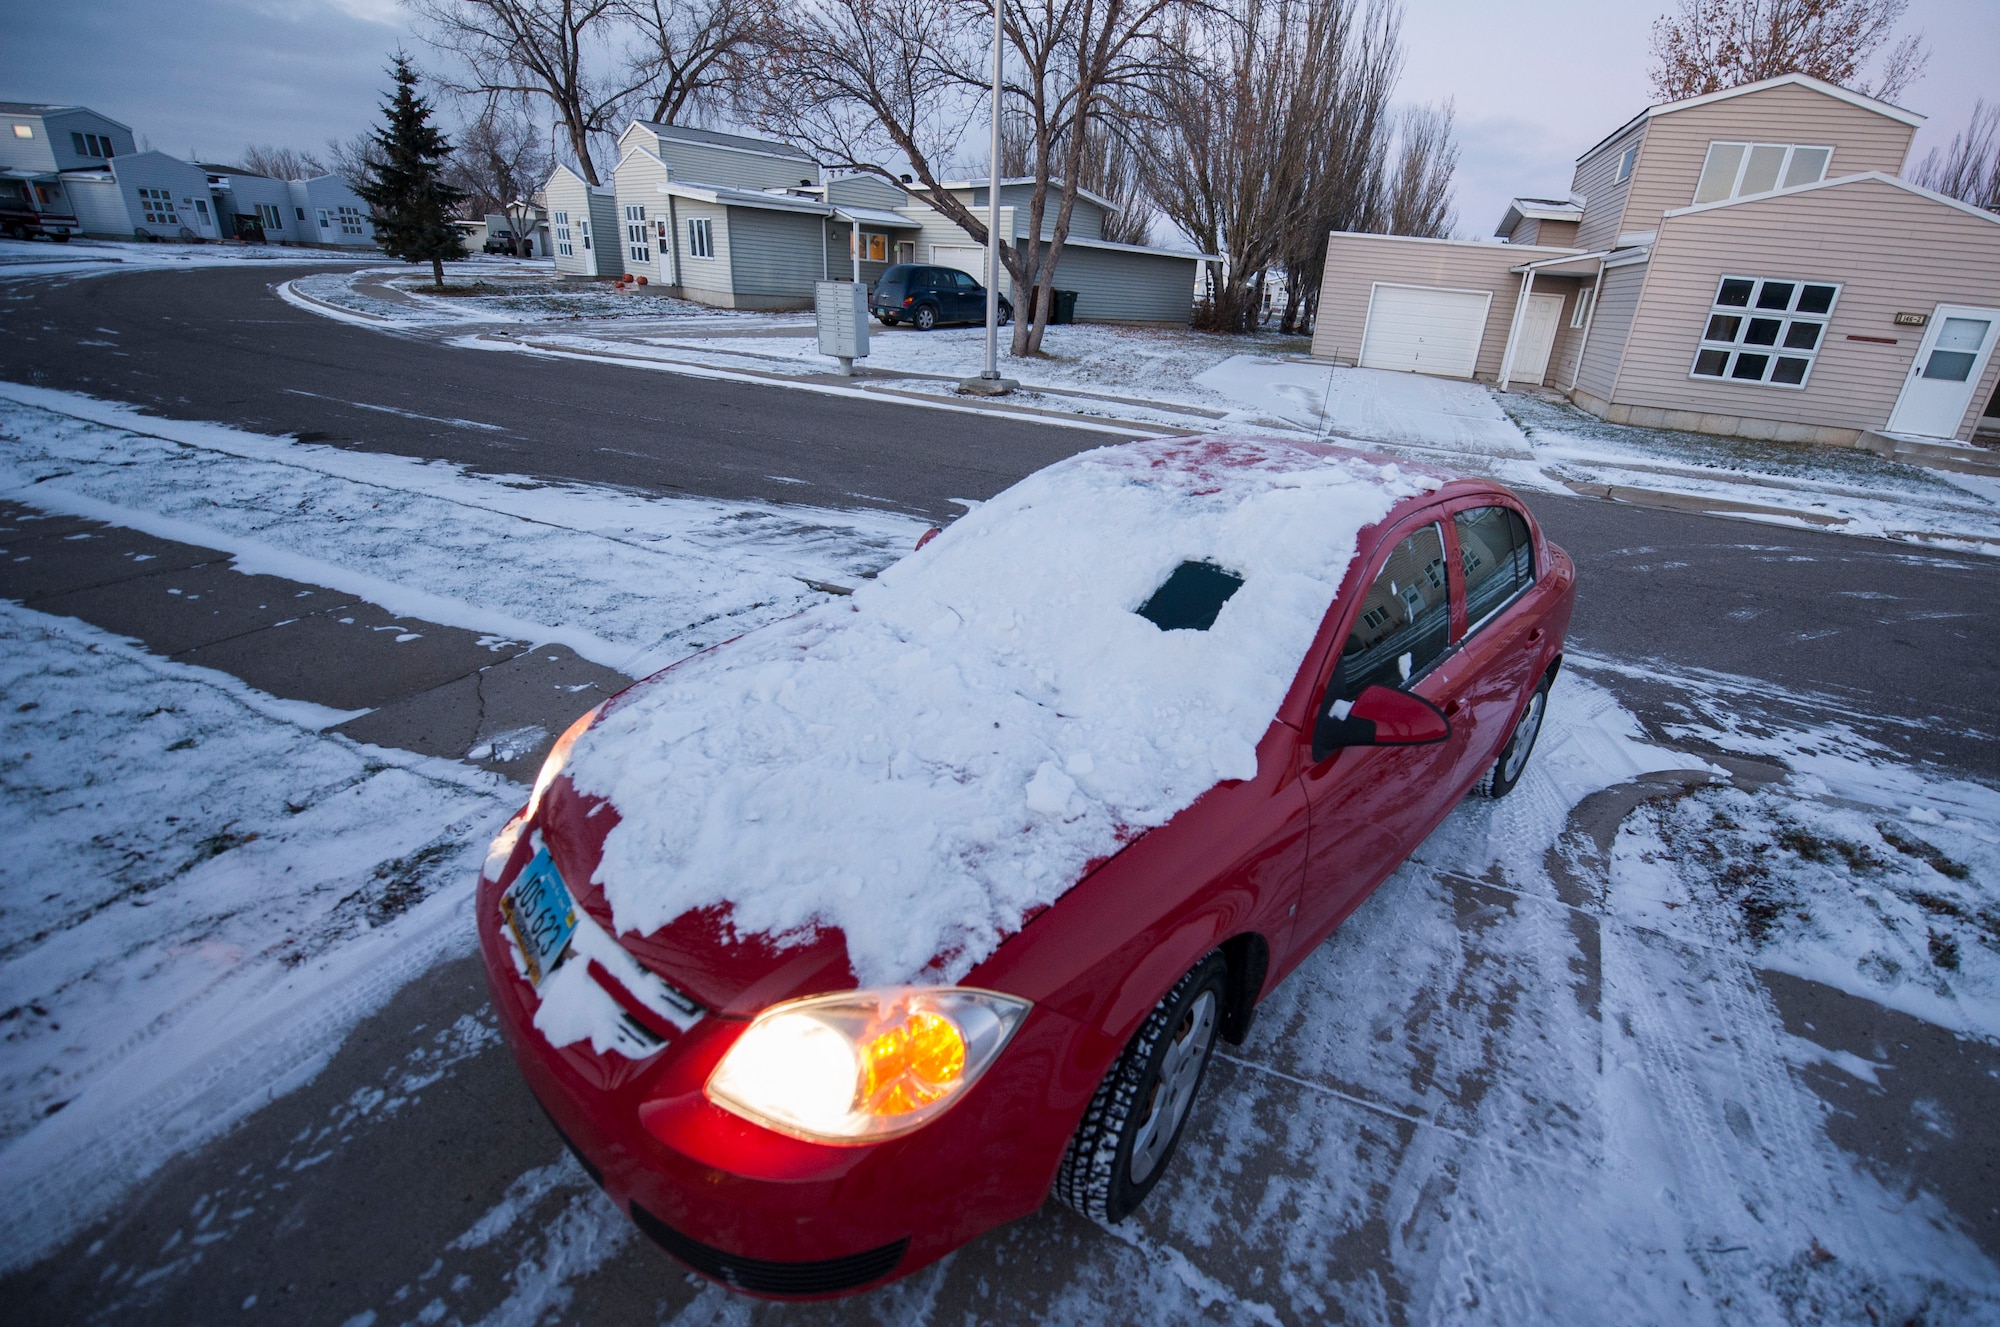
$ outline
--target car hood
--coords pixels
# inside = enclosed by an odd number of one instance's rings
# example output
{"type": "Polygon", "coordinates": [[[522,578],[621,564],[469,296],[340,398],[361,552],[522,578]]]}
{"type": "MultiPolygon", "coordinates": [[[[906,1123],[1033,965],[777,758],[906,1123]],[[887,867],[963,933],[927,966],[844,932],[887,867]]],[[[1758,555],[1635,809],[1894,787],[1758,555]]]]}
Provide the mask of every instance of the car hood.
{"type": "Polygon", "coordinates": [[[634,952],[711,1004],[729,1004],[780,969],[820,967],[828,985],[956,981],[1121,844],[1170,818],[1219,781],[1254,776],[1257,749],[1354,555],[1358,532],[1439,479],[1336,449],[1258,440],[1180,439],[1104,448],[1057,463],[981,506],[848,600],[823,606],[676,665],[622,694],[574,744],[556,813],[578,818],[551,834],[600,845],[574,860],[587,901],[634,952]],[[1186,561],[1209,562],[1243,578],[1207,630],[1162,630],[1135,611],[1186,561]]]}

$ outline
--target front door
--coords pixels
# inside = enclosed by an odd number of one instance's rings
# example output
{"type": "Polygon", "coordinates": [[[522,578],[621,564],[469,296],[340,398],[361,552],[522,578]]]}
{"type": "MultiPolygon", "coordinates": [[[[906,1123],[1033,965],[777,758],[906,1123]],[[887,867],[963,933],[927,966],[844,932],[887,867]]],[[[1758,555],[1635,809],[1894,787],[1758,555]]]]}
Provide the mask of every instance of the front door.
{"type": "Polygon", "coordinates": [[[1534,294],[1529,297],[1523,318],[1516,350],[1516,362],[1512,375],[1515,380],[1539,385],[1545,376],[1564,301],[1560,294],[1534,294]]]}
{"type": "Polygon", "coordinates": [[[1948,305],[1937,306],[1889,420],[1887,432],[1922,437],[1955,438],[2000,333],[2000,310],[1948,305]]]}

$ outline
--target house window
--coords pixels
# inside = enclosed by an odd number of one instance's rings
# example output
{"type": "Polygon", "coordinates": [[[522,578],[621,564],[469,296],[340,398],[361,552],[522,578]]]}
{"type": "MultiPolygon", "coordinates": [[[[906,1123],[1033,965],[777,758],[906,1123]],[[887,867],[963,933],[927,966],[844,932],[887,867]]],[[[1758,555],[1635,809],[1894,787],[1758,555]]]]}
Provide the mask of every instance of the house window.
{"type": "Polygon", "coordinates": [[[587,251],[592,248],[590,225],[587,218],[579,218],[578,226],[582,248],[587,251]]]}
{"type": "Polygon", "coordinates": [[[705,218],[690,218],[687,223],[688,233],[688,245],[690,256],[700,258],[711,258],[715,257],[711,219],[705,218]]]}
{"type": "Polygon", "coordinates": [[[169,191],[141,186],[138,191],[144,223],[155,225],[179,225],[179,219],[169,191]]]}
{"type": "Polygon", "coordinates": [[[281,230],[283,226],[281,211],[274,205],[268,204],[256,204],[256,211],[261,225],[267,230],[281,230]]]}
{"type": "Polygon", "coordinates": [[[566,210],[557,210],[552,213],[552,220],[558,256],[573,257],[575,252],[569,216],[566,210]]]}
{"type": "Polygon", "coordinates": [[[340,205],[336,211],[341,235],[361,236],[365,234],[362,216],[358,208],[350,205],[340,205]]]}
{"type": "Polygon", "coordinates": [[[1638,145],[1634,144],[1623,152],[1619,159],[1615,177],[1614,183],[1623,183],[1629,179],[1634,169],[1639,149],[1638,145]]]}
{"type": "Polygon", "coordinates": [[[295,207],[296,218],[300,222],[306,221],[306,214],[303,207],[295,207]]]}
{"type": "Polygon", "coordinates": [[[650,263],[650,237],[644,205],[629,205],[624,208],[629,259],[637,263],[650,263]]]}
{"type": "MultiPolygon", "coordinates": [[[[889,242],[887,234],[865,232],[859,232],[860,257],[865,261],[876,262],[888,262],[889,242]]],[[[855,243],[851,236],[851,252],[855,243]]]]}
{"type": "Polygon", "coordinates": [[[1710,142],[1693,201],[1696,205],[1815,183],[1825,177],[1832,151],[1832,147],[1734,142],[1710,142]]]}
{"type": "Polygon", "coordinates": [[[1595,293],[1595,287],[1584,287],[1579,290],[1574,301],[1570,323],[1571,329],[1580,329],[1586,325],[1595,293]]]}
{"type": "Polygon", "coordinates": [[[1803,388],[1826,337],[1827,324],[1840,289],[1838,285],[1783,279],[1726,276],[1721,279],[1690,376],[1803,388]]]}
{"type": "Polygon", "coordinates": [[[109,138],[99,135],[72,131],[73,148],[78,155],[102,159],[108,159],[114,156],[109,138]]]}
{"type": "Polygon", "coordinates": [[[32,139],[34,135],[32,126],[24,124],[13,124],[13,135],[18,139],[32,139]]]}

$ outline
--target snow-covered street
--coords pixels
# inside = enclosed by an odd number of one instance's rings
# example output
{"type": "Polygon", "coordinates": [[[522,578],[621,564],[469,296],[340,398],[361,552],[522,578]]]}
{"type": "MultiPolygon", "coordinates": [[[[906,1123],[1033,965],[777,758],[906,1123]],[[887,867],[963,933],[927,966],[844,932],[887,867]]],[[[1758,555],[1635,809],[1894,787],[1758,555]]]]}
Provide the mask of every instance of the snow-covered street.
{"type": "MultiPolygon", "coordinates": [[[[1748,712],[1714,675],[1575,651],[1526,781],[1506,802],[1466,804],[1269,1003],[1249,1043],[1218,1061],[1175,1169],[1136,1219],[1109,1232],[1049,1208],[887,1291],[812,1311],[754,1304],[688,1281],[608,1203],[531,1114],[470,969],[466,898],[483,840],[524,794],[477,764],[362,745],[329,730],[348,714],[266,694],[62,616],[9,606],[0,639],[10,751],[0,809],[18,847],[0,874],[7,1037],[0,1044],[0,1167],[17,1199],[1,1232],[16,1288],[68,1298],[86,1318],[201,1317],[272,1294],[304,1226],[332,1235],[349,1193],[409,1182],[379,1168],[440,1165],[471,1203],[380,1248],[312,1316],[352,1322],[624,1320],[636,1301],[662,1321],[1261,1321],[1982,1322],[1997,1312],[1990,1118],[2000,1011],[2000,798],[1989,786],[1911,763],[1798,696],[1791,723],[1748,712]],[[1680,698],[1643,723],[1619,692],[1640,677],[1680,698]],[[90,1242],[25,1270],[81,1230],[90,1242]]],[[[881,512],[782,509],[524,481],[155,417],[65,394],[9,386],[0,420],[7,495],[50,513],[121,523],[228,551],[237,566],[360,593],[406,615],[499,636],[555,641],[630,675],[789,612],[900,557],[923,524],[881,512]]]]}

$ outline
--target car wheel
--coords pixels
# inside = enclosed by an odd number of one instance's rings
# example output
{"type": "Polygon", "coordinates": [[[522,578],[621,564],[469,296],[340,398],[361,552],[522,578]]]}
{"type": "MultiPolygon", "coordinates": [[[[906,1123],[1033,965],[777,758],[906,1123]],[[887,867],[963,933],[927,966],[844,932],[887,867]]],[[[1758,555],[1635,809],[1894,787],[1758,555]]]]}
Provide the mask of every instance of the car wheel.
{"type": "Polygon", "coordinates": [[[1531,696],[1509,739],[1494,764],[1474,787],[1476,795],[1492,798],[1503,797],[1513,789],[1524,771],[1545,717],[1548,695],[1555,676],[1552,671],[1542,679],[1531,696]]]}
{"type": "Polygon", "coordinates": [[[929,305],[921,305],[914,311],[912,322],[918,330],[927,332],[935,328],[937,321],[937,310],[929,305]]]}
{"type": "Polygon", "coordinates": [[[998,326],[1009,326],[1013,318],[1013,311],[1010,303],[1002,300],[998,308],[998,326]]]}
{"type": "Polygon", "coordinates": [[[1215,1046],[1224,1011],[1226,966],[1219,952],[1210,954],[1180,979],[1152,1011],[1096,1091],[1065,1156],[1054,1185],[1057,1198],[1077,1211],[1102,1223],[1117,1223],[1136,1209],[1164,1173],[1174,1153],[1215,1046]]]}

